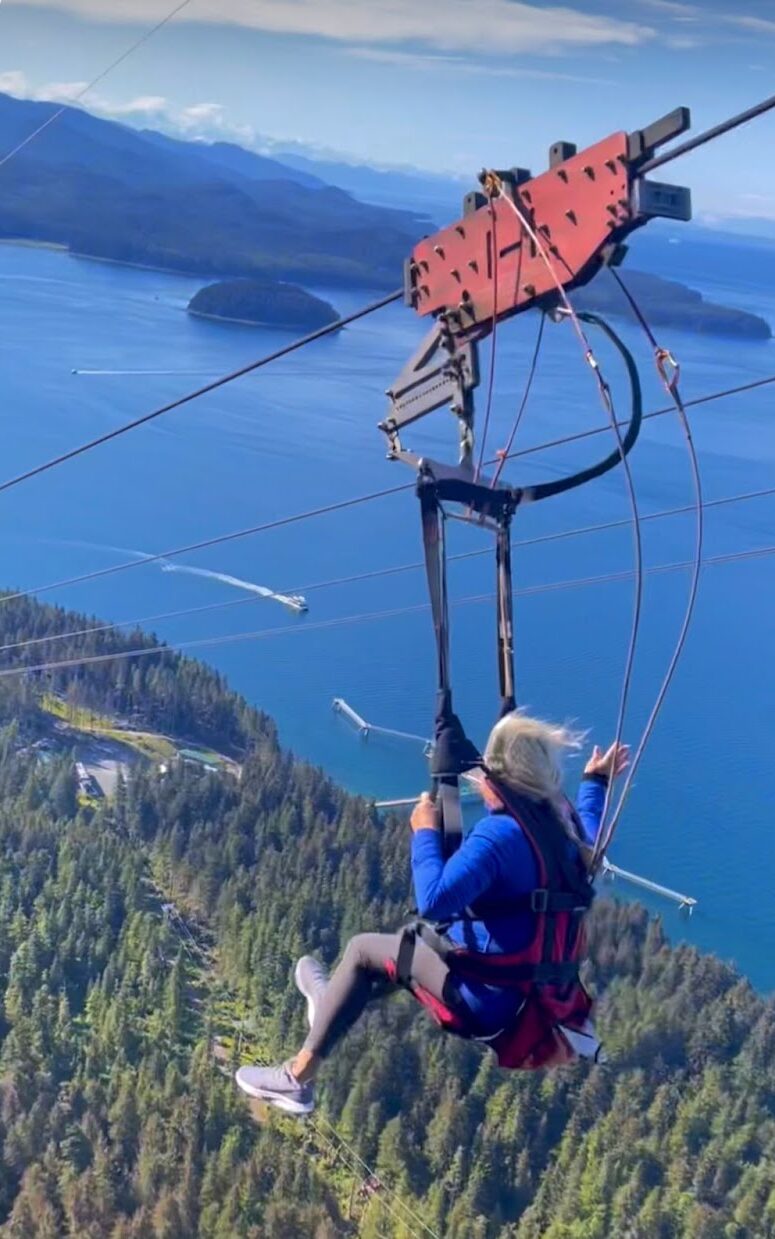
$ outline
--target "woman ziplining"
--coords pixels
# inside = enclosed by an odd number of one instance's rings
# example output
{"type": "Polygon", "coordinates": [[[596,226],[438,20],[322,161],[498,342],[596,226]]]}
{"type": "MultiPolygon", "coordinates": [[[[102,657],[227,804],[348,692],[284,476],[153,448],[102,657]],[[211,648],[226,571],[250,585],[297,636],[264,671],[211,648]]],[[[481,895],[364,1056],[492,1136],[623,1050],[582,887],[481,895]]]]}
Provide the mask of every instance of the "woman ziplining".
{"type": "Polygon", "coordinates": [[[502,718],[489,735],[479,785],[488,811],[447,860],[435,805],[425,793],[412,812],[412,875],[418,913],[438,926],[419,921],[395,933],[363,933],[350,940],[330,980],[319,961],[307,955],[296,964],[295,982],[307,1001],[309,1033],[301,1051],[279,1067],[240,1067],[235,1080],[242,1091],[291,1114],[304,1115],[314,1110],[314,1082],[318,1069],[370,1004],[403,986],[450,1032],[489,1044],[505,1067],[549,1066],[580,1056],[597,1058],[600,1048],[589,1018],[591,1003],[578,978],[578,960],[583,943],[581,922],[593,896],[587,867],[600,825],[608,782],[626,769],[629,747],[615,743],[604,753],[596,747],[585,767],[574,810],[562,790],[563,753],[580,747],[583,738],[566,727],[549,724],[515,711],[502,718]]]}
{"type": "MultiPolygon", "coordinates": [[[[594,898],[594,882],[621,815],[624,793],[609,823],[610,784],[629,765],[629,748],[621,742],[640,622],[643,566],[638,505],[628,458],[641,430],[643,397],[636,364],[619,335],[598,315],[576,313],[566,292],[623,256],[623,238],[652,214],[690,219],[689,193],[676,187],[649,185],[642,176],[657,147],[689,126],[688,112],[680,109],[647,130],[615,135],[580,155],[563,143],[552,149],[550,171],[534,179],[520,170],[482,173],[483,194],[467,195],[463,220],[417,245],[406,268],[406,301],[435,324],[388,392],[389,410],[380,427],[388,440],[388,456],[416,470],[427,580],[435,635],[438,695],[432,767],[434,800],[424,795],[412,814],[412,870],[419,913],[436,921],[417,920],[394,935],[366,934],[353,938],[331,980],[312,956],[299,960],[294,979],[308,1002],[310,1033],[301,1051],[280,1067],[242,1067],[235,1078],[243,1091],[291,1113],[306,1114],[314,1108],[314,1079],[320,1064],[373,998],[395,985],[407,988],[448,1031],[489,1044],[502,1067],[528,1069],[559,1066],[581,1056],[597,1059],[601,1049],[590,1020],[592,1002],[579,977],[584,918],[594,898]],[[562,754],[581,742],[570,730],[541,722],[516,711],[511,536],[512,519],[524,505],[567,493],[617,468],[623,467],[632,513],[636,588],[615,739],[605,754],[596,749],[586,767],[575,810],[562,792],[562,754]],[[481,474],[492,401],[497,323],[532,306],[572,324],[608,415],[615,444],[605,458],[551,482],[513,487],[481,474]],[[501,716],[481,758],[452,708],[446,530],[450,514],[495,534],[497,660],[501,716]],[[423,457],[403,446],[402,431],[447,402],[458,420],[459,454],[457,466],[423,457]],[[586,334],[587,325],[601,331],[623,361],[632,398],[629,423],[619,423],[611,391],[586,334]],[[478,343],[493,333],[485,433],[474,469],[474,391],[479,382],[478,343]],[[464,838],[458,780],[477,771],[489,814],[464,838]]],[[[694,604],[692,599],[654,717],[681,651],[694,604]]],[[[526,394],[511,435],[509,450],[526,402],[526,394]]],[[[638,746],[637,765],[649,733],[638,746]]]]}

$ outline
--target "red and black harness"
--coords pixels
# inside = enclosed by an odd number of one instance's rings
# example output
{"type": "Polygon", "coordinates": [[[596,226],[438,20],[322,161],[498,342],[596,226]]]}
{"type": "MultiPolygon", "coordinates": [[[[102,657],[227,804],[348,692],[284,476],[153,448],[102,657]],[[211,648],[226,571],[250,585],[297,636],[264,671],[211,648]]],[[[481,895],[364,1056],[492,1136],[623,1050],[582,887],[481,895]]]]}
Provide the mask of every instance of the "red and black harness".
{"type": "Polygon", "coordinates": [[[524,948],[515,954],[488,954],[461,947],[445,936],[442,928],[417,920],[405,926],[392,978],[406,986],[444,1028],[460,1036],[488,1041],[503,1067],[530,1069],[570,1061],[574,1056],[562,1028],[582,1030],[593,1005],[579,977],[579,964],[584,945],[583,919],[595,896],[579,853],[571,845],[565,828],[552,807],[498,787],[508,813],[518,822],[535,855],[540,885],[531,893],[497,905],[480,902],[465,919],[477,920],[530,913],[534,918],[534,933],[524,948]],[[412,982],[412,959],[418,938],[443,958],[453,978],[516,991],[522,999],[510,1024],[491,1037],[479,1037],[465,1004],[448,1005],[412,982]]]}
{"type": "MultiPolygon", "coordinates": [[[[522,1000],[512,1024],[488,1040],[503,1066],[527,1069],[570,1061],[576,1056],[562,1029],[582,1030],[593,1005],[579,978],[579,963],[584,944],[583,919],[595,895],[579,850],[574,848],[565,825],[548,802],[538,803],[496,783],[490,775],[508,813],[519,824],[534,853],[540,881],[535,891],[496,910],[483,899],[471,918],[531,913],[535,919],[535,932],[526,947],[515,955],[483,953],[461,948],[444,936],[444,929],[417,920],[405,928],[397,960],[388,970],[395,980],[407,986],[447,1030],[469,1037],[477,1036],[465,1007],[449,1007],[410,981],[414,946],[419,938],[445,959],[454,978],[517,991],[522,1000]]],[[[524,498],[543,498],[569,488],[614,466],[613,456],[584,473],[533,489],[528,497],[524,492],[482,486],[466,477],[465,466],[439,476],[439,465],[421,462],[418,483],[426,567],[436,641],[438,692],[434,750],[431,768],[445,856],[451,855],[463,840],[459,780],[467,771],[484,766],[481,756],[467,736],[452,706],[446,566],[444,501],[466,506],[480,523],[496,532],[496,567],[497,656],[502,716],[516,708],[510,534],[513,513],[524,498]]],[[[640,419],[637,371],[633,381],[635,412],[623,446],[627,452],[637,437],[640,419]]]]}

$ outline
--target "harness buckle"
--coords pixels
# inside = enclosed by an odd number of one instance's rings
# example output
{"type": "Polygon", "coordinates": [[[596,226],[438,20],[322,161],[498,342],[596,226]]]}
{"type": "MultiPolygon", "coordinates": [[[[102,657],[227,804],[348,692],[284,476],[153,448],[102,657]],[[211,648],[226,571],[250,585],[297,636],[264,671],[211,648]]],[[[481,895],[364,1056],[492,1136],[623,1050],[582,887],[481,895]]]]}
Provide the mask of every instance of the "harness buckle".
{"type": "Polygon", "coordinates": [[[530,905],[531,911],[541,914],[548,912],[550,891],[544,887],[533,891],[530,896],[530,905]]]}

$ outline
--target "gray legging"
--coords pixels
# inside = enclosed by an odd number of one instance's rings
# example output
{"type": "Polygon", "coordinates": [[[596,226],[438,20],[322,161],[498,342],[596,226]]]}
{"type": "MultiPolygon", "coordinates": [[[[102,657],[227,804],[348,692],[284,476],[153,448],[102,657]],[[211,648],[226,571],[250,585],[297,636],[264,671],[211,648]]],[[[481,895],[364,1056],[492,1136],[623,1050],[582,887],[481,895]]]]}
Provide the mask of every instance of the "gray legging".
{"type": "MultiPolygon", "coordinates": [[[[401,933],[387,934],[368,933],[355,936],[350,941],[317,1007],[313,1024],[303,1049],[324,1058],[360,1017],[367,1004],[382,996],[396,984],[390,980],[385,961],[396,961],[401,938],[401,933]]],[[[416,942],[410,978],[437,999],[453,1006],[457,1003],[456,987],[446,964],[419,938],[416,942]]]]}

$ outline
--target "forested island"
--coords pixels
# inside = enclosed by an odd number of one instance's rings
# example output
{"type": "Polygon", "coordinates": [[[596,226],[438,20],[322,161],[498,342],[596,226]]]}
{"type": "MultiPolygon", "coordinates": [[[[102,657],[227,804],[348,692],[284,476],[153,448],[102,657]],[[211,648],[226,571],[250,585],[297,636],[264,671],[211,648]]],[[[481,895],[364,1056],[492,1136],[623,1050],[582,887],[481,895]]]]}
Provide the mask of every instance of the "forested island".
{"type": "MultiPolygon", "coordinates": [[[[706,301],[701,293],[681,283],[625,267],[621,271],[622,278],[652,326],[674,328],[682,331],[766,342],[772,338],[772,331],[768,321],[750,312],[706,301]]],[[[580,309],[632,320],[633,313],[622,292],[608,272],[604,270],[588,285],[576,291],[573,297],[574,304],[580,309]]]]}
{"type": "Polygon", "coordinates": [[[402,1239],[429,1232],[450,1239],[765,1239],[775,1231],[775,1006],[730,967],[687,946],[668,946],[659,925],[637,906],[600,901],[592,917],[588,980],[600,997],[600,1022],[611,1065],[524,1076],[500,1072],[483,1049],[441,1035],[403,994],[370,1013],[326,1069],[317,1123],[294,1125],[277,1116],[258,1124],[229,1076],[241,1058],[277,1056],[301,1037],[305,1010],[291,979],[295,957],[311,949],[331,963],[352,932],[400,924],[408,903],[407,822],[377,812],[280,748],[274,726],[203,664],[169,651],[154,652],[149,634],[109,630],[53,640],[94,620],[16,597],[0,606],[0,645],[41,637],[40,644],[3,654],[0,684],[0,1233],[12,1239],[402,1239]],[[79,805],[67,737],[43,759],[39,738],[50,733],[50,698],[208,743],[240,757],[241,779],[174,764],[138,763],[113,799],[79,805]],[[23,669],[93,654],[115,655],[104,662],[40,672],[23,669]]]}
{"type": "Polygon", "coordinates": [[[307,333],[336,322],[339,316],[329,303],[292,284],[265,280],[237,279],[217,282],[200,290],[190,301],[188,311],[192,316],[250,325],[272,326],[307,333]]]}

